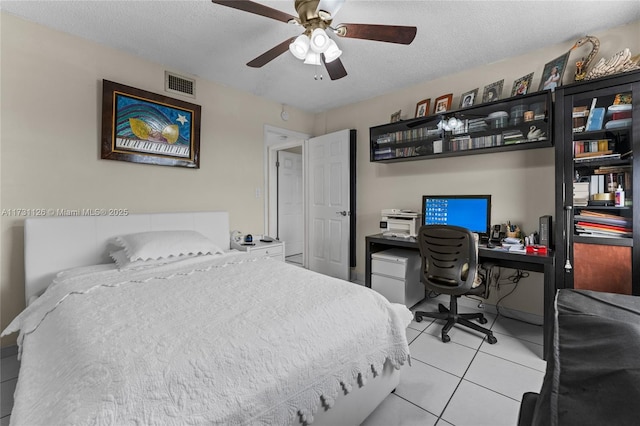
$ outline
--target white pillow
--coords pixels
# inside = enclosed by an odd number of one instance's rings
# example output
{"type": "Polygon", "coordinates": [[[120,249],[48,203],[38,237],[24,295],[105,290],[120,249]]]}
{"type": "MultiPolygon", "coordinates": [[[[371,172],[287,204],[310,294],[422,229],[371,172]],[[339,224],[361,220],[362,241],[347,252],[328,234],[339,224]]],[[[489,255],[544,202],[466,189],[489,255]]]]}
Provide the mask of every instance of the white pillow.
{"type": "Polygon", "coordinates": [[[177,256],[166,258],[143,260],[130,261],[126,254],[124,248],[119,250],[113,251],[109,254],[116,264],[118,270],[124,270],[139,269],[156,266],[161,266],[186,259],[190,259],[196,257],[195,255],[177,256]]]}
{"type": "Polygon", "coordinates": [[[221,249],[210,240],[198,232],[189,230],[182,230],[180,231],[154,231],[137,233],[117,236],[111,243],[123,249],[126,254],[127,259],[131,262],[141,260],[154,260],[172,257],[205,254],[211,254],[224,253],[221,249]]]}

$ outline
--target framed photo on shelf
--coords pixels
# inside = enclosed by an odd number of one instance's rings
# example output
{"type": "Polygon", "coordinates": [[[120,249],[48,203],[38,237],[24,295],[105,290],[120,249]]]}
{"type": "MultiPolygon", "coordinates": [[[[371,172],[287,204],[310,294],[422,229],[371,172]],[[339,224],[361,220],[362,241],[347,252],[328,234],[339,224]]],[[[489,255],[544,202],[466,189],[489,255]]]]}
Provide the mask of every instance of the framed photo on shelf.
{"type": "Polygon", "coordinates": [[[434,108],[434,114],[436,114],[444,112],[450,109],[453,95],[451,94],[446,94],[436,98],[434,108]]]}
{"type": "Polygon", "coordinates": [[[499,100],[501,97],[503,89],[504,79],[500,80],[485,86],[484,88],[482,100],[483,103],[491,102],[499,100]]]}
{"type": "Polygon", "coordinates": [[[531,86],[534,73],[532,72],[514,81],[511,93],[511,97],[518,95],[524,95],[528,93],[531,86]]]}
{"type": "Polygon", "coordinates": [[[476,89],[466,92],[461,95],[459,108],[465,108],[471,106],[475,103],[476,98],[478,94],[479,88],[476,88],[476,89]]]}
{"type": "Polygon", "coordinates": [[[398,111],[392,114],[390,118],[390,122],[392,123],[399,122],[400,120],[401,110],[398,110],[398,111]]]}
{"type": "Polygon", "coordinates": [[[540,83],[539,90],[549,90],[553,91],[562,84],[562,78],[564,74],[569,56],[570,51],[567,51],[566,53],[547,63],[544,67],[540,83]]]}
{"type": "Polygon", "coordinates": [[[415,116],[416,118],[420,117],[424,117],[428,115],[430,108],[430,98],[421,101],[417,103],[415,116]]]}
{"type": "Polygon", "coordinates": [[[106,80],[103,80],[101,152],[101,158],[147,164],[199,168],[200,132],[201,106],[106,80]]]}

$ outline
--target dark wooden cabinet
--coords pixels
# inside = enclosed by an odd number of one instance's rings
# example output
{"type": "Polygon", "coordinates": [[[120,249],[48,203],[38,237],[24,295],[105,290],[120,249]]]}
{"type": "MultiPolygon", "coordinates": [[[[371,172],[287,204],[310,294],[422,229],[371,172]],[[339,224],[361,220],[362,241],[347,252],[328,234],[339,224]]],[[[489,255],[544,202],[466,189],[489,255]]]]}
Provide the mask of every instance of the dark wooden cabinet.
{"type": "Polygon", "coordinates": [[[555,100],[556,206],[556,221],[554,235],[556,251],[556,288],[574,288],[640,295],[640,195],[640,72],[634,71],[600,79],[561,87],[556,91],[555,100]],[[616,192],[617,188],[624,190],[624,202],[616,192]]]}
{"type": "Polygon", "coordinates": [[[469,107],[463,109],[447,111],[434,115],[380,125],[370,128],[370,162],[393,162],[446,157],[537,148],[551,147],[553,134],[552,119],[552,104],[551,91],[542,91],[469,107]]]}

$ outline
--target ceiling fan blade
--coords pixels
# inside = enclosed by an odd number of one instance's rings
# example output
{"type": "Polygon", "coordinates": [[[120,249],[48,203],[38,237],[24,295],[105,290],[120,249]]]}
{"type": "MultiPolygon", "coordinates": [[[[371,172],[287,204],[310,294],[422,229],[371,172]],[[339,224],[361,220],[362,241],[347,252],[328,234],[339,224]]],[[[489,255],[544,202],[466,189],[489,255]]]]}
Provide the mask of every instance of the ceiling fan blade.
{"type": "Polygon", "coordinates": [[[414,40],[417,31],[417,27],[367,24],[356,24],[350,23],[348,24],[340,24],[336,30],[336,34],[342,37],[362,39],[402,44],[409,44],[414,40]]]}
{"type": "Polygon", "coordinates": [[[244,11],[273,19],[287,23],[291,20],[295,20],[295,17],[279,10],[268,7],[252,1],[244,0],[212,0],[213,3],[244,11]]]}
{"type": "Polygon", "coordinates": [[[331,19],[333,19],[342,6],[346,0],[320,0],[317,7],[317,11],[323,11],[329,14],[331,19]]]}
{"type": "Polygon", "coordinates": [[[289,45],[296,39],[292,38],[288,39],[247,63],[247,67],[248,66],[256,68],[260,68],[287,51],[289,49],[289,45]]]}
{"type": "Polygon", "coordinates": [[[342,63],[339,57],[329,63],[325,62],[325,55],[321,53],[321,59],[326,68],[331,80],[336,80],[344,77],[348,74],[342,63]]]}

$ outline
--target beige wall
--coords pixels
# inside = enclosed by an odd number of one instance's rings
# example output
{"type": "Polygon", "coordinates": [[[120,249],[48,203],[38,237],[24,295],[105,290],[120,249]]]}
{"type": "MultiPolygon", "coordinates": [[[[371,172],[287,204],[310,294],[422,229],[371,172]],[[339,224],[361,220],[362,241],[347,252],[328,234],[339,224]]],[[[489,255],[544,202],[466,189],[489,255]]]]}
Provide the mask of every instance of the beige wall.
{"type": "MultiPolygon", "coordinates": [[[[202,105],[201,169],[195,170],[99,160],[101,80],[106,79],[162,94],[165,67],[1,13],[1,51],[0,208],[127,208],[132,212],[224,209],[230,211],[232,229],[264,229],[264,200],[255,198],[255,188],[264,188],[263,160],[264,124],[316,135],[351,127],[358,130],[357,193],[357,275],[364,276],[364,236],[378,232],[380,209],[393,207],[418,209],[422,193],[491,193],[493,197],[493,223],[508,220],[522,224],[528,233],[536,229],[538,216],[553,213],[554,150],[545,149],[389,164],[369,163],[369,127],[387,122],[391,113],[402,108],[404,118],[412,117],[418,100],[454,93],[453,105],[458,105],[461,93],[505,78],[505,95],[509,94],[513,80],[533,71],[536,89],[545,63],[567,51],[572,41],[506,61],[480,67],[314,116],[289,107],[290,119],[286,123],[280,120],[281,105],[197,78],[197,98],[181,98],[202,105]]],[[[1,217],[0,272],[0,328],[4,328],[24,306],[23,271],[23,217],[1,217]]],[[[640,22],[596,34],[602,43],[600,56],[609,56],[626,46],[640,53],[640,22]]],[[[542,313],[542,279],[534,273],[504,302],[505,306],[538,314],[542,313]]],[[[1,341],[3,346],[14,343],[15,335],[1,341]]],[[[573,70],[569,68],[564,80],[569,83],[573,70]]]]}
{"type": "MultiPolygon", "coordinates": [[[[358,133],[357,154],[357,275],[364,277],[364,236],[379,232],[380,211],[384,208],[405,208],[419,210],[422,194],[492,194],[492,223],[501,223],[507,221],[520,224],[525,232],[530,233],[538,229],[538,218],[542,215],[554,215],[554,148],[384,164],[369,162],[369,127],[387,123],[392,113],[401,109],[403,119],[414,117],[416,103],[425,98],[431,98],[431,109],[436,97],[453,92],[453,104],[457,109],[461,94],[478,87],[481,98],[484,86],[504,78],[504,97],[509,97],[514,80],[534,71],[533,89],[537,90],[545,64],[566,52],[576,40],[569,40],[552,47],[542,49],[511,59],[477,67],[375,98],[329,111],[318,115],[314,134],[322,134],[346,128],[356,128],[358,133]]],[[[607,58],[628,46],[634,54],[640,53],[640,21],[632,24],[594,34],[602,42],[594,63],[602,57],[607,58]]],[[[533,273],[500,305],[542,316],[542,274],[533,273]]],[[[571,53],[568,67],[563,80],[565,84],[572,82],[575,69],[575,60],[588,54],[589,50],[586,46],[571,53]]],[[[495,292],[490,299],[490,304],[511,290],[512,286],[503,286],[501,292],[495,292]]],[[[425,52],[425,61],[436,60],[425,52]]]]}
{"type": "MultiPolygon", "coordinates": [[[[127,208],[131,212],[206,210],[224,209],[230,211],[231,229],[264,229],[263,198],[256,199],[256,188],[264,189],[263,152],[265,124],[307,133],[313,129],[314,116],[289,107],[290,120],[285,123],[280,119],[281,105],[201,79],[196,79],[197,99],[170,95],[202,106],[201,143],[201,166],[198,170],[137,164],[118,161],[101,160],[99,146],[101,123],[101,81],[105,79],[157,93],[164,92],[165,67],[1,13],[2,129],[1,205],[3,209],[52,208],[80,209],[85,208],[127,208]]],[[[1,328],[5,327],[24,308],[23,239],[23,218],[4,215],[1,219],[1,328]]],[[[14,341],[15,336],[2,341],[3,347],[14,341]]]]}

